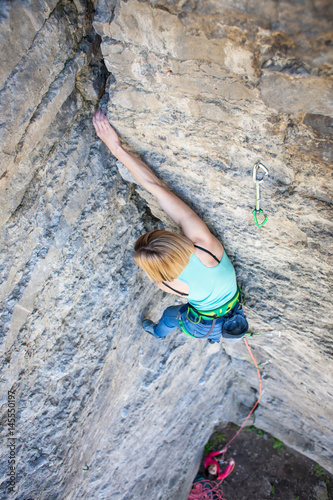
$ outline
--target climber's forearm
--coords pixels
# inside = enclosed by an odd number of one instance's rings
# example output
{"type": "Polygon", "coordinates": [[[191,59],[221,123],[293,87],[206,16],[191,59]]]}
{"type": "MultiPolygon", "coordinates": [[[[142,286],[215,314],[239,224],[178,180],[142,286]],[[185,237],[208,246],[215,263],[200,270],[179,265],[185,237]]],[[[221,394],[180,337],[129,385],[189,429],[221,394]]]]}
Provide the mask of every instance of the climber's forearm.
{"type": "Polygon", "coordinates": [[[125,166],[132,174],[138,182],[141,185],[155,196],[156,196],[156,188],[164,186],[162,182],[152,171],[144,162],[131,153],[129,152],[120,145],[118,145],[109,147],[110,150],[115,157],[125,165],[125,166]]]}
{"type": "Polygon", "coordinates": [[[105,144],[116,158],[123,163],[132,174],[138,182],[154,196],[162,209],[182,228],[184,235],[194,242],[199,243],[217,252],[222,249],[221,245],[218,241],[210,232],[206,225],[190,207],[168,189],[163,183],[144,162],[126,150],[121,146],[119,138],[116,132],[112,127],[104,113],[99,108],[93,116],[93,124],[97,135],[105,144]]]}
{"type": "Polygon", "coordinates": [[[122,147],[118,135],[109,122],[103,111],[99,109],[96,112],[93,117],[93,124],[97,135],[105,144],[114,156],[125,165],[135,178],[141,185],[155,196],[157,196],[157,188],[161,189],[164,185],[156,176],[152,171],[145,163],[122,147]]]}
{"type": "Polygon", "coordinates": [[[164,212],[177,224],[182,228],[184,235],[188,237],[191,241],[198,241],[206,237],[207,242],[212,237],[206,225],[191,208],[167,188],[163,183],[152,171],[146,164],[134,155],[123,148],[119,143],[108,148],[114,156],[125,165],[139,183],[153,195],[164,212]]]}

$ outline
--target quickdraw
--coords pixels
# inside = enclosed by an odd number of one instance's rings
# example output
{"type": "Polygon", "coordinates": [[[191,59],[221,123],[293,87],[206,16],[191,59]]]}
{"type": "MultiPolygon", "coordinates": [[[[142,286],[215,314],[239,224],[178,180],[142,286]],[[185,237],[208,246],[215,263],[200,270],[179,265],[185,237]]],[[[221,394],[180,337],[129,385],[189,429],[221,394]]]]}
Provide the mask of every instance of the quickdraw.
{"type": "Polygon", "coordinates": [[[253,172],[253,180],[256,185],[256,205],[254,211],[253,210],[254,221],[257,227],[261,227],[267,222],[267,218],[264,214],[262,209],[260,209],[260,185],[268,174],[268,169],[259,161],[254,165],[253,172]],[[259,213],[263,215],[264,219],[260,224],[258,221],[258,217],[259,213]]]}

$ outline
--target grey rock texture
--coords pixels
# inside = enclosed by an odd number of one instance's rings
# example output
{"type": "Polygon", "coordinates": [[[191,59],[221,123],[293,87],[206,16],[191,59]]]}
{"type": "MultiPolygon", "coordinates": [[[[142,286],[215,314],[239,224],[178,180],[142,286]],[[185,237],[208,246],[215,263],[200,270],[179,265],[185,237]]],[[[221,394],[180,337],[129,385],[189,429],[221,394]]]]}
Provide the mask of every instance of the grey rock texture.
{"type": "MultiPolygon", "coordinates": [[[[176,300],[154,288],[132,261],[132,247],[140,233],[158,227],[175,228],[147,193],[137,186],[95,137],[90,117],[100,103],[130,149],[139,154],[173,190],[192,206],[223,242],[247,296],[246,312],[253,332],[265,334],[251,341],[257,360],[263,364],[263,394],[254,423],[332,471],[332,348],[330,286],[331,258],[332,60],[331,5],[325,0],[288,2],[166,0],[136,1],[5,1],[0,6],[1,52],[1,212],[1,438],[7,441],[7,390],[16,389],[16,499],[186,499],[202,455],[203,447],[217,422],[241,422],[257,398],[256,370],[243,343],[212,345],[174,333],[161,342],[143,333],[140,323],[145,314],[157,321],[162,309],[176,300]],[[270,171],[262,187],[262,206],[269,219],[264,228],[256,229],[251,216],[256,197],[251,168],[260,158],[270,171]]],[[[8,449],[1,448],[1,498],[8,498],[8,449]]]]}

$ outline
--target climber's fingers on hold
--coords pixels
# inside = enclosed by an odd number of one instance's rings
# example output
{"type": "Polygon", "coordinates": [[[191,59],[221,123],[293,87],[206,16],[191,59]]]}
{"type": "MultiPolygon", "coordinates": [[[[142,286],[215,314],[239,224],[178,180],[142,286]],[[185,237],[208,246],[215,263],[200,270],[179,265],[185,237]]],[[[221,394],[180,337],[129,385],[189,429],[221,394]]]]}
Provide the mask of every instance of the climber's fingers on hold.
{"type": "Polygon", "coordinates": [[[106,129],[106,121],[108,125],[108,121],[105,115],[101,110],[97,110],[93,116],[93,123],[96,130],[97,131],[106,129]]]}
{"type": "Polygon", "coordinates": [[[96,132],[99,137],[103,139],[110,135],[111,133],[114,140],[117,135],[116,133],[110,124],[106,116],[103,111],[99,110],[97,110],[93,116],[93,124],[96,132]]]}

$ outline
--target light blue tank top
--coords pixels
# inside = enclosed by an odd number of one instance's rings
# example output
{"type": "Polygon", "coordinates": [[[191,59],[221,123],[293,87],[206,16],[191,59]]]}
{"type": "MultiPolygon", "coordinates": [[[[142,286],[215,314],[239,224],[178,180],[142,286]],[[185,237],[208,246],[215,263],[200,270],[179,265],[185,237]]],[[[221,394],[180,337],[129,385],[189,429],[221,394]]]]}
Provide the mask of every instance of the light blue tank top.
{"type": "Polygon", "coordinates": [[[204,311],[209,311],[217,308],[225,304],[233,298],[237,291],[236,275],[232,264],[224,250],[221,261],[217,266],[210,268],[204,265],[195,254],[192,254],[189,263],[179,276],[178,279],[189,285],[190,292],[187,298],[189,303],[199,310],[204,311]]]}

